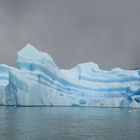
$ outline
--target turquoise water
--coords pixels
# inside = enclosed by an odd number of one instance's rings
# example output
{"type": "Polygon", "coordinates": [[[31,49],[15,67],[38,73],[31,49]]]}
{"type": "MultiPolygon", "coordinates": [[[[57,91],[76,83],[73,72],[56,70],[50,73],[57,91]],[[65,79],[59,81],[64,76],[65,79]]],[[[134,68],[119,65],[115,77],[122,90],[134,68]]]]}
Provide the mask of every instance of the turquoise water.
{"type": "Polygon", "coordinates": [[[132,139],[136,140],[140,140],[140,109],[136,109],[110,108],[91,108],[85,107],[87,108],[73,107],[8,107],[0,106],[0,140],[132,140],[132,139]]]}

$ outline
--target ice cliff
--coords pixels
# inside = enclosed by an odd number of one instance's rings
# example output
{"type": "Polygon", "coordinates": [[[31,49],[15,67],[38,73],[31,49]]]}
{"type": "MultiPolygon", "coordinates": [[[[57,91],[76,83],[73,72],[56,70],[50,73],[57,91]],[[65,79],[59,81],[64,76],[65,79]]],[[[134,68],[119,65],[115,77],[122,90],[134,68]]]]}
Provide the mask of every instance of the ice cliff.
{"type": "Polygon", "coordinates": [[[129,107],[140,108],[140,70],[125,70],[118,68],[113,69],[109,71],[99,69],[98,65],[94,63],[90,62],[89,63],[79,64],[75,67],[69,70],[65,70],[59,69],[51,57],[47,54],[39,51],[31,45],[27,44],[22,50],[17,53],[17,68],[10,67],[1,63],[0,68],[0,105],[8,105],[31,106],[86,106],[109,107],[129,107]]]}

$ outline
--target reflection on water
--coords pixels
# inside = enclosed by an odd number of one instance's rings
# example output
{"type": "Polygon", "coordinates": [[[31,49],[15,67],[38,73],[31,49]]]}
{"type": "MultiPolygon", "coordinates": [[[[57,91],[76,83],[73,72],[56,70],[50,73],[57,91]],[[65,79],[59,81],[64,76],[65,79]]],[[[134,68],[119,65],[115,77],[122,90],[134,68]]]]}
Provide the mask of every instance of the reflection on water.
{"type": "Polygon", "coordinates": [[[132,140],[132,139],[136,140],[140,139],[140,109],[130,109],[108,108],[92,108],[84,107],[86,108],[80,107],[41,107],[0,107],[0,140],[132,140]]]}

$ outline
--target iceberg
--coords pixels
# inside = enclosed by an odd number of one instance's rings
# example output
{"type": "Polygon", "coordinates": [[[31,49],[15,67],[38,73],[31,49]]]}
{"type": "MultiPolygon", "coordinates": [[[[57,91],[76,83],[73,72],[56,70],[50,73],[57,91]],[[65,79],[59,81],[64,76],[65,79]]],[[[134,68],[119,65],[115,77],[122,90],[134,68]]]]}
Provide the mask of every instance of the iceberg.
{"type": "Polygon", "coordinates": [[[140,70],[126,70],[118,68],[115,68],[109,71],[103,70],[100,69],[97,64],[91,62],[80,64],[69,70],[61,69],[57,66],[51,57],[46,53],[37,50],[36,48],[29,44],[27,44],[24,48],[17,53],[17,59],[16,63],[17,67],[16,68],[12,67],[2,64],[0,66],[0,105],[33,106],[70,106],[74,107],[81,106],[104,107],[121,107],[140,108],[140,70]]]}

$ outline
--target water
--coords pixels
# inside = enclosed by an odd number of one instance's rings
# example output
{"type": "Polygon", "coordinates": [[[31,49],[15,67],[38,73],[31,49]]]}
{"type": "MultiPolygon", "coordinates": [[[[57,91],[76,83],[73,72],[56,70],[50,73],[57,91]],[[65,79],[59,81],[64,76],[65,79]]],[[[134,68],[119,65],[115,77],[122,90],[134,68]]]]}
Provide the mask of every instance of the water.
{"type": "Polygon", "coordinates": [[[0,140],[132,140],[132,139],[136,140],[140,140],[140,109],[131,109],[108,108],[96,108],[64,107],[0,107],[0,140]]]}

